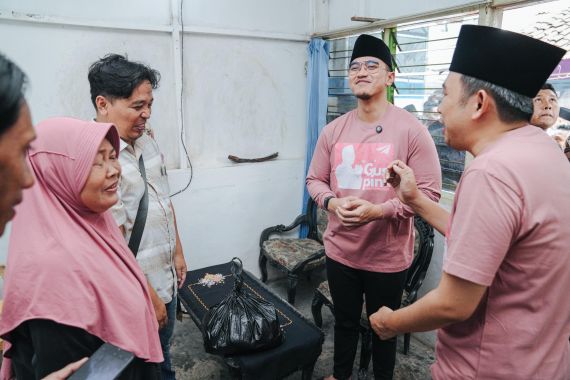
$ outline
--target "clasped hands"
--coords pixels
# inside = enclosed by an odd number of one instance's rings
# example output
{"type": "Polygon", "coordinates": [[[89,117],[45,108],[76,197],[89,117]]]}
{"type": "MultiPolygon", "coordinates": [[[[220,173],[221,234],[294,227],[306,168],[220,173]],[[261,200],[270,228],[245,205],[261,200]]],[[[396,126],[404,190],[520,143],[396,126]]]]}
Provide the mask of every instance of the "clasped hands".
{"type": "MultiPolygon", "coordinates": [[[[348,196],[341,198],[333,198],[329,203],[329,207],[339,219],[342,225],[346,227],[357,227],[376,219],[383,218],[383,210],[382,205],[377,205],[363,199],[353,196],[348,196]]],[[[388,165],[386,173],[386,180],[394,190],[399,199],[406,204],[412,204],[420,195],[420,191],[418,190],[413,170],[400,160],[395,160],[388,165]]]]}
{"type": "Polygon", "coordinates": [[[382,205],[376,205],[366,200],[353,196],[347,196],[347,197],[331,199],[330,203],[335,214],[339,219],[342,225],[346,227],[357,227],[367,223],[375,219],[378,219],[382,217],[382,205]]]}

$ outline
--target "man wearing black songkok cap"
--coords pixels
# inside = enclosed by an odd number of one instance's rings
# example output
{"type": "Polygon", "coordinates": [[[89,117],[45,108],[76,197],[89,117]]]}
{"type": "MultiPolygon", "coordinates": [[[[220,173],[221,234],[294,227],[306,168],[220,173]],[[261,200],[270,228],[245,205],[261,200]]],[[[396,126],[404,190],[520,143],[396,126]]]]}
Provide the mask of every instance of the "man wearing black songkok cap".
{"type": "MultiPolygon", "coordinates": [[[[314,200],[329,212],[329,223],[323,239],[327,256],[327,275],[335,309],[334,360],[333,378],[346,379],[351,376],[359,335],[363,298],[364,293],[368,315],[385,305],[396,309],[400,304],[407,270],[413,260],[413,210],[402,204],[385,181],[384,174],[389,163],[397,157],[416,169],[419,186],[426,197],[435,201],[439,200],[441,187],[441,173],[435,145],[426,128],[410,113],[387,102],[386,89],[395,81],[390,51],[383,41],[370,35],[360,35],[355,43],[349,67],[349,84],[358,101],[358,107],[333,121],[323,129],[318,141],[307,178],[307,187],[314,200]]],[[[392,379],[396,353],[396,340],[382,341],[375,335],[372,341],[372,353],[375,379],[392,379]]]]}
{"type": "Polygon", "coordinates": [[[395,311],[383,307],[369,319],[374,330],[383,340],[401,332],[424,331],[439,328],[435,363],[432,368],[432,379],[511,379],[524,380],[547,379],[570,380],[570,305],[567,294],[570,287],[570,235],[567,230],[570,223],[570,173],[567,161],[556,144],[543,131],[529,124],[533,111],[532,100],[564,54],[564,50],[519,34],[488,27],[470,25],[462,27],[439,108],[445,127],[446,143],[456,149],[469,151],[475,158],[464,173],[458,186],[451,215],[416,190],[412,170],[400,161],[392,162],[389,180],[402,200],[447,237],[441,281],[437,288],[412,305],[395,311]]]}

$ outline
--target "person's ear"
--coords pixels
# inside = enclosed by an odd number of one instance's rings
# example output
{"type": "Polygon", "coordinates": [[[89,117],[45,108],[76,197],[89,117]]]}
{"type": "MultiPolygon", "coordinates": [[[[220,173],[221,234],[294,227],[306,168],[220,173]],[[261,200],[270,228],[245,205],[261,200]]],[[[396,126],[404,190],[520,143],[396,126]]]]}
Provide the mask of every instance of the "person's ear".
{"type": "Polygon", "coordinates": [[[473,103],[472,106],[473,111],[472,114],[472,120],[476,120],[482,118],[489,110],[491,103],[491,97],[487,92],[483,90],[478,90],[472,98],[473,103]]]}
{"type": "Polygon", "coordinates": [[[387,76],[386,82],[386,86],[390,86],[394,83],[395,79],[395,73],[393,70],[392,72],[388,71],[387,76]]]}
{"type": "Polygon", "coordinates": [[[95,102],[97,113],[101,115],[107,115],[108,111],[107,110],[109,103],[107,99],[103,96],[100,95],[96,97],[95,102]]]}

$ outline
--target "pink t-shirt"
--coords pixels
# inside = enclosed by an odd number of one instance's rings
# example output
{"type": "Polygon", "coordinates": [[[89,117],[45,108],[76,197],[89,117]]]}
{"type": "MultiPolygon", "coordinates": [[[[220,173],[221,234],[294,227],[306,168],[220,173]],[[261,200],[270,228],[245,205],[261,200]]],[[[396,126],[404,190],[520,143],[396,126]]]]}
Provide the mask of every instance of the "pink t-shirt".
{"type": "Polygon", "coordinates": [[[336,216],[330,213],[328,226],[324,236],[324,243],[327,256],[349,267],[377,272],[396,272],[404,270],[410,266],[413,253],[413,230],[412,221],[413,211],[399,201],[394,191],[383,179],[387,166],[393,159],[400,159],[414,169],[419,187],[429,198],[437,201],[440,197],[441,181],[441,171],[434,143],[426,128],[412,115],[404,110],[390,105],[383,117],[375,123],[364,123],[357,118],[356,109],[334,120],[323,129],[316,146],[306,181],[309,193],[321,207],[325,198],[329,196],[342,197],[352,195],[383,206],[384,218],[355,228],[344,228],[336,216]],[[375,131],[379,124],[382,128],[381,134],[375,131]]]}
{"type": "Polygon", "coordinates": [[[474,283],[489,287],[476,311],[468,320],[442,328],[438,331],[437,360],[432,369],[433,379],[469,379],[570,380],[570,354],[569,347],[570,325],[570,177],[570,165],[555,142],[541,130],[533,126],[527,126],[506,133],[477,156],[463,175],[456,194],[443,269],[447,273],[474,283]]]}

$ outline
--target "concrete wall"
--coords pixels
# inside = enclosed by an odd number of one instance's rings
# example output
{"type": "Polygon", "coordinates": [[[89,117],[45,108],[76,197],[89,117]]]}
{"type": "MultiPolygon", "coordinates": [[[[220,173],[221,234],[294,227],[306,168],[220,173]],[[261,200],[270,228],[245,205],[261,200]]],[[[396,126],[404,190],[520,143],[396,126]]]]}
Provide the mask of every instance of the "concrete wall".
{"type": "MultiPolygon", "coordinates": [[[[190,174],[180,150],[179,101],[180,78],[176,66],[177,53],[183,56],[184,95],[182,101],[186,141],[194,170],[194,178],[189,190],[173,198],[177,214],[180,233],[189,267],[194,268],[219,263],[240,255],[247,269],[257,272],[258,242],[260,231],[267,226],[292,221],[301,209],[306,134],[306,49],[313,22],[313,4],[304,0],[268,0],[220,1],[184,0],[182,11],[184,26],[183,49],[180,54],[172,33],[180,0],[156,2],[151,0],[82,2],[67,0],[50,3],[27,0],[4,0],[0,5],[0,50],[20,65],[31,79],[27,94],[35,123],[50,116],[65,115],[91,119],[95,113],[90,102],[87,72],[90,63],[110,52],[128,54],[130,59],[144,61],[162,73],[161,87],[156,91],[151,124],[167,160],[173,192],[185,186],[190,174]],[[258,164],[234,164],[227,160],[227,154],[249,157],[264,156],[279,151],[279,157],[276,161],[258,164]]],[[[8,237],[7,233],[0,241],[0,263],[5,263],[8,237]]]]}

